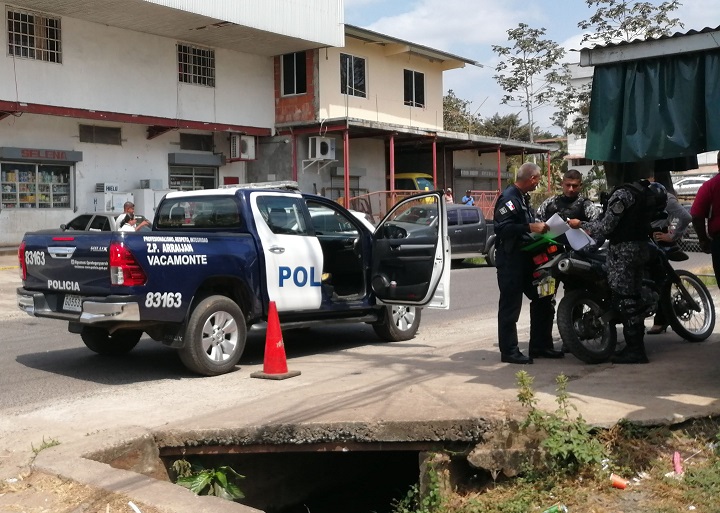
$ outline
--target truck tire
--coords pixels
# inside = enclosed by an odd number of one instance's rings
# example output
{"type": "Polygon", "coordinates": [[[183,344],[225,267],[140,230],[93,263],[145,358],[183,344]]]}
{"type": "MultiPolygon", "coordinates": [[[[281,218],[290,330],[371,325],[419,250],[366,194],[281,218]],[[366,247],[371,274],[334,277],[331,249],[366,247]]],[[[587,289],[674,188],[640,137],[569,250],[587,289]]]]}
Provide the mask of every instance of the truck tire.
{"type": "Polygon", "coordinates": [[[372,324],[374,331],[383,341],[392,342],[408,340],[412,339],[417,333],[421,319],[421,308],[409,306],[395,305],[388,305],[383,308],[382,319],[372,324]]]}
{"type": "Polygon", "coordinates": [[[89,349],[98,354],[115,356],[125,354],[129,352],[138,344],[143,332],[139,330],[119,330],[111,334],[106,329],[95,327],[86,326],[82,328],[81,335],[82,340],[89,349]]]}
{"type": "Polygon", "coordinates": [[[196,305],[191,314],[184,335],[184,345],[179,351],[180,359],[187,368],[193,372],[206,376],[215,376],[229,372],[237,365],[245,348],[247,331],[243,312],[235,302],[224,296],[215,296],[206,297],[196,305]]]}
{"type": "Polygon", "coordinates": [[[493,241],[490,245],[485,256],[485,259],[488,266],[490,266],[495,267],[496,259],[496,251],[495,242],[493,241]]]}

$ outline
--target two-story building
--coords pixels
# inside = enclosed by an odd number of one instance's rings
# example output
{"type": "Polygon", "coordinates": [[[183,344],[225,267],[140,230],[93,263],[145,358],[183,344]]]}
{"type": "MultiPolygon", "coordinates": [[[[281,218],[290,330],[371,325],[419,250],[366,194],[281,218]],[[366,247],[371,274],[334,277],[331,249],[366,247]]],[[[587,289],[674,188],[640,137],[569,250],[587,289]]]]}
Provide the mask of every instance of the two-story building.
{"type": "Polygon", "coordinates": [[[336,0],[193,1],[183,0],[71,1],[19,0],[0,4],[5,21],[0,38],[5,51],[0,57],[0,245],[17,244],[25,231],[56,227],[83,211],[119,209],[132,192],[141,213],[151,217],[153,204],[166,189],[196,189],[236,183],[296,179],[304,190],[336,199],[350,197],[350,206],[370,206],[376,216],[383,213],[395,172],[422,172],[434,175],[437,187],[495,191],[512,176],[507,168],[507,154],[548,153],[546,146],[443,131],[443,71],[474,63],[468,59],[343,23],[343,3],[336,0]],[[140,206],[148,188],[161,191],[140,206]],[[365,204],[351,199],[363,195],[365,204]]]}

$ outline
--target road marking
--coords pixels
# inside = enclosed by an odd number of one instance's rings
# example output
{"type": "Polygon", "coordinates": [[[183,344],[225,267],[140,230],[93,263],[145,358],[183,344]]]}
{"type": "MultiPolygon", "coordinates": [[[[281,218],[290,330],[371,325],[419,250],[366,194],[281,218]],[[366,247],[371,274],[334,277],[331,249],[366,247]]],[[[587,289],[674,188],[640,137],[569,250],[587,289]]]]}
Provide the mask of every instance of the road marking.
{"type": "Polygon", "coordinates": [[[9,270],[18,269],[19,266],[0,266],[0,271],[5,270],[9,270]]]}

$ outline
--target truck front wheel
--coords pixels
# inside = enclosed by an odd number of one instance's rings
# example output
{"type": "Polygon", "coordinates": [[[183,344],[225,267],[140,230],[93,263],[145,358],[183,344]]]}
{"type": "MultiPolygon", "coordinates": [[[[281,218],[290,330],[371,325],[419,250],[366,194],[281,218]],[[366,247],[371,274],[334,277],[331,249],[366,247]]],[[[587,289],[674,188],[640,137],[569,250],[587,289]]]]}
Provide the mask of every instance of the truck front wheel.
{"type": "Polygon", "coordinates": [[[118,330],[111,334],[105,329],[96,327],[86,326],[82,328],[81,335],[82,340],[88,348],[96,353],[103,355],[112,355],[112,356],[125,354],[132,350],[138,344],[143,332],[139,330],[118,330]]]}
{"type": "Polygon", "coordinates": [[[187,368],[196,373],[207,376],[213,376],[223,374],[232,370],[240,359],[245,347],[247,330],[243,313],[237,304],[225,296],[210,296],[199,302],[192,312],[184,334],[184,345],[179,351],[180,359],[187,368]]]}
{"type": "Polygon", "coordinates": [[[374,331],[383,340],[389,342],[403,341],[412,339],[416,334],[420,325],[421,315],[421,308],[411,306],[393,305],[386,305],[379,321],[373,324],[374,331]]]}

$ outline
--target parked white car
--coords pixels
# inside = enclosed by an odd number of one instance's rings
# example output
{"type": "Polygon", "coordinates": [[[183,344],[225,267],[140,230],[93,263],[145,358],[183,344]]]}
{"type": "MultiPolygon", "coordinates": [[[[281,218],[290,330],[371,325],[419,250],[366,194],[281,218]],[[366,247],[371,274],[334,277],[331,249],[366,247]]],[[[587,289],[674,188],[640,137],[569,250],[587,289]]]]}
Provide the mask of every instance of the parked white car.
{"type": "Polygon", "coordinates": [[[703,175],[701,176],[691,176],[683,178],[674,183],[675,192],[679,195],[692,195],[696,194],[700,187],[704,183],[712,177],[703,175]]]}

